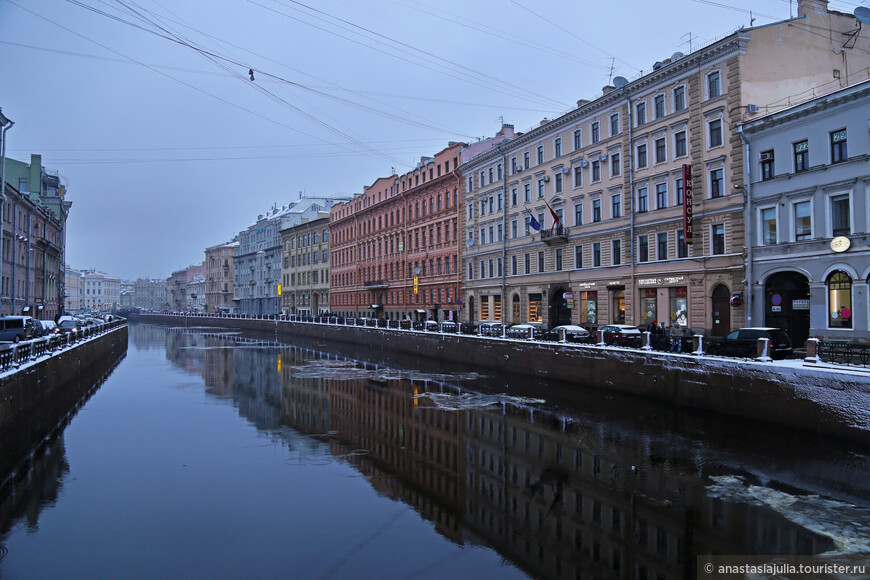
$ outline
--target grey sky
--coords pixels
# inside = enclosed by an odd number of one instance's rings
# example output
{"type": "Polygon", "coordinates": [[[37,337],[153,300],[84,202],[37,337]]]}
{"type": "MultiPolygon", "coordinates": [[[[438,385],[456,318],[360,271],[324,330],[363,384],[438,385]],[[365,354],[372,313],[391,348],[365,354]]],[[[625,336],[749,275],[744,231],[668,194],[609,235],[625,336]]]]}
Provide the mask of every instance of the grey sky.
{"type": "MultiPolygon", "coordinates": [[[[393,167],[402,172],[452,142],[493,135],[501,117],[521,132],[574,106],[578,99],[596,97],[612,73],[631,79],[677,51],[689,52],[689,32],[695,47],[748,24],[753,9],[757,25],[789,17],[789,0],[670,1],[601,3],[548,0],[446,0],[439,3],[416,0],[185,0],[174,2],[150,0],[0,0],[0,108],[16,124],[8,133],[7,156],[27,161],[31,153],[42,153],[44,166],[62,174],[72,203],[66,254],[72,267],[99,269],[123,278],[165,277],[173,270],[202,261],[204,248],[230,239],[266,209],[299,196],[357,192],[393,167]]],[[[859,2],[836,1],[829,8],[851,13],[859,2]]]]}

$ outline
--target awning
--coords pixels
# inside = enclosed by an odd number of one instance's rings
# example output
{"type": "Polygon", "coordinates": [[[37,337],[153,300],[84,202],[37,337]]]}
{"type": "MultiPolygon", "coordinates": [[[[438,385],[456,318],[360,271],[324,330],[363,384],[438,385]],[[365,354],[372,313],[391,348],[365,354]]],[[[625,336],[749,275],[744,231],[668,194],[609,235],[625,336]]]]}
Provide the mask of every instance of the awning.
{"type": "Polygon", "coordinates": [[[419,313],[425,314],[427,311],[424,309],[417,309],[416,312],[419,313]]]}

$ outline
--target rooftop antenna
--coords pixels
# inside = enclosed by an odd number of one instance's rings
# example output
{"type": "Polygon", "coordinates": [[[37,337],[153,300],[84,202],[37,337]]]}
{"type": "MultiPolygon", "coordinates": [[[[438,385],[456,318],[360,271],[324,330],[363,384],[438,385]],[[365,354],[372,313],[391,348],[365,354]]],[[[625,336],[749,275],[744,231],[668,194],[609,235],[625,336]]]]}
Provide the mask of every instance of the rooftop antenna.
{"type": "Polygon", "coordinates": [[[754,26],[755,19],[753,15],[751,9],[750,11],[750,27],[754,26]]]}
{"type": "Polygon", "coordinates": [[[609,68],[608,84],[610,86],[613,75],[614,67],[615,57],[611,57],[611,64],[609,68]]]}
{"type": "Polygon", "coordinates": [[[501,114],[498,118],[500,125],[503,125],[504,123],[504,118],[501,114]]]}
{"type": "Polygon", "coordinates": [[[689,47],[689,51],[691,54],[692,50],[692,33],[690,32],[684,35],[679,38],[685,42],[683,43],[688,42],[689,47]]]}
{"type": "Polygon", "coordinates": [[[842,48],[853,48],[861,31],[863,22],[864,23],[870,24],[870,8],[860,6],[854,9],[854,15],[858,23],[857,29],[849,33],[845,33],[848,37],[842,48]]]}

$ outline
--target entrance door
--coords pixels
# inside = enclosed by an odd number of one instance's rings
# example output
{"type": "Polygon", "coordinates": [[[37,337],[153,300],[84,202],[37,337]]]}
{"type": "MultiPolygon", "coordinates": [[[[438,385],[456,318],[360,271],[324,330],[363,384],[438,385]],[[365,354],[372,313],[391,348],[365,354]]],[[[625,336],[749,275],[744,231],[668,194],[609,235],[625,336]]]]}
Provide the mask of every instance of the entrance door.
{"type": "Polygon", "coordinates": [[[726,336],[730,331],[730,294],[726,286],[720,284],[713,290],[712,297],[712,335],[722,337],[726,336]]]}
{"type": "Polygon", "coordinates": [[[623,290],[618,290],[613,292],[612,297],[612,324],[625,324],[625,294],[623,290]]]}
{"type": "Polygon", "coordinates": [[[512,299],[512,308],[511,310],[512,324],[517,324],[521,323],[520,306],[520,299],[518,295],[514,295],[512,299]]]}
{"type": "Polygon", "coordinates": [[[780,272],[769,277],[765,284],[765,326],[780,328],[786,331],[795,347],[802,347],[809,336],[810,324],[809,302],[810,294],[808,281],[806,277],[796,272],[780,272]]]}
{"type": "Polygon", "coordinates": [[[468,314],[468,323],[474,323],[475,311],[475,300],[473,296],[470,296],[468,302],[468,309],[467,307],[468,314]]]}
{"type": "Polygon", "coordinates": [[[561,325],[571,324],[571,312],[567,307],[567,303],[563,296],[568,290],[562,287],[557,287],[551,291],[549,299],[549,324],[550,328],[561,325]]]}

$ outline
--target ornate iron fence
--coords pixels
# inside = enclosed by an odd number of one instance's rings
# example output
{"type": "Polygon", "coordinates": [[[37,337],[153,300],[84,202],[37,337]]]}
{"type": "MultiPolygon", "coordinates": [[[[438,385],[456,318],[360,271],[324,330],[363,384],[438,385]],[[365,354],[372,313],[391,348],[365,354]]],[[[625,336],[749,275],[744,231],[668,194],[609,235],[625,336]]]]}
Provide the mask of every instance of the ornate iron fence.
{"type": "Polygon", "coordinates": [[[820,341],[817,353],[821,361],[826,362],[846,364],[866,367],[870,366],[870,344],[858,344],[842,340],[829,340],[827,341],[820,341]]]}

